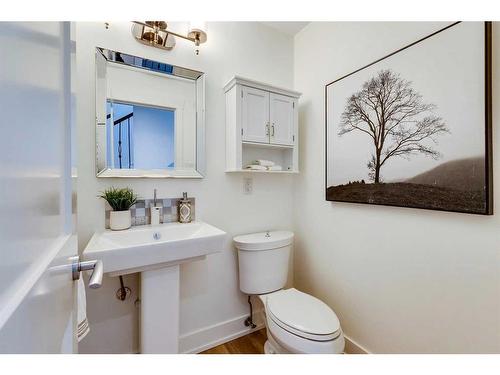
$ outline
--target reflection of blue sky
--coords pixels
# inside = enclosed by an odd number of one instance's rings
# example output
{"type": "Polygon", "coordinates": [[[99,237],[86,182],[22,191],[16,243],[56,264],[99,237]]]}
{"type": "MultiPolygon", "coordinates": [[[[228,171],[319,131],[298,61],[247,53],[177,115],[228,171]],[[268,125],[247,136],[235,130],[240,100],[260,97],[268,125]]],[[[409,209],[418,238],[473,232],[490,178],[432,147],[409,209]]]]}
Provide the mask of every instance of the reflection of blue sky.
{"type": "Polygon", "coordinates": [[[173,66],[168,64],[158,62],[151,60],[138,57],[121,53],[117,53],[116,59],[119,61],[121,60],[123,63],[135,66],[146,68],[150,70],[166,73],[173,74],[173,66]]]}
{"type": "MultiPolygon", "coordinates": [[[[131,105],[119,103],[114,103],[113,106],[113,116],[115,121],[120,118],[133,112],[133,106],[131,105]]],[[[111,104],[112,103],[108,102],[108,114],[111,113],[111,104]]]]}
{"type": "Polygon", "coordinates": [[[111,122],[133,113],[129,120],[122,121],[121,138],[122,143],[121,162],[121,168],[150,169],[174,168],[175,162],[174,111],[170,110],[143,106],[108,102],[106,111],[109,115],[113,109],[113,118],[107,119],[107,129],[108,165],[111,165],[111,149],[113,149],[114,168],[120,168],[120,162],[118,149],[120,132],[118,123],[113,128],[113,142],[111,142],[111,122]],[[129,140],[129,125],[130,127],[130,143],[129,140]]]}

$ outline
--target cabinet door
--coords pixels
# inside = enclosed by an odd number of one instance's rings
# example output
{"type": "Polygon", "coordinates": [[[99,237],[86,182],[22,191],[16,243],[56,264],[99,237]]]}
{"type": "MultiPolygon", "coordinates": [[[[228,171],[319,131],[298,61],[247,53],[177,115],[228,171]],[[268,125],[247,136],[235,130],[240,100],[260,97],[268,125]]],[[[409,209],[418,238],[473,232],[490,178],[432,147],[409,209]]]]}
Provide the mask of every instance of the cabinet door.
{"type": "Polygon", "coordinates": [[[246,87],[242,87],[242,141],[246,141],[264,143],[269,143],[269,92],[257,89],[246,87]]]}
{"type": "Polygon", "coordinates": [[[270,96],[270,143],[284,145],[292,145],[294,144],[295,100],[294,98],[282,95],[271,93],[270,96]]]}

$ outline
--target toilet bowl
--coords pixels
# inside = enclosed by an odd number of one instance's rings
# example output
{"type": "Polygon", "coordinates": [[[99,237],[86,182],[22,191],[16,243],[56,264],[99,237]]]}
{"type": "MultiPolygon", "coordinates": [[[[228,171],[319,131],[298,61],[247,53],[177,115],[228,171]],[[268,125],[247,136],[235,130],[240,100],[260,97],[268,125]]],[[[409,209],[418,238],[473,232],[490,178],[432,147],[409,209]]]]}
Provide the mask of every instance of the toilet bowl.
{"type": "Polygon", "coordinates": [[[312,296],[293,288],[289,289],[283,289],[287,280],[289,256],[293,240],[293,233],[288,231],[274,231],[237,236],[233,239],[238,252],[240,290],[249,295],[257,295],[263,303],[265,310],[268,340],[265,345],[265,352],[269,354],[288,353],[334,354],[343,352],[345,343],[340,323],[334,311],[322,301],[312,296]]]}

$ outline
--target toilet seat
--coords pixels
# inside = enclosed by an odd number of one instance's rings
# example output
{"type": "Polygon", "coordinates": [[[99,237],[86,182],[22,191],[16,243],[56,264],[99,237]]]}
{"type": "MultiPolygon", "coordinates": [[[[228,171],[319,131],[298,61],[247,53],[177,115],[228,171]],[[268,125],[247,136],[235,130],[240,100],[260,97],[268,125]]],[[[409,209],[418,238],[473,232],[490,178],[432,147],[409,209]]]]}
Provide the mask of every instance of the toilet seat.
{"type": "Polygon", "coordinates": [[[336,339],[341,333],[340,323],[335,313],[330,307],[320,300],[307,294],[292,288],[287,290],[282,290],[268,295],[266,299],[266,310],[270,319],[278,326],[290,333],[308,340],[319,341],[330,341],[336,339]]]}

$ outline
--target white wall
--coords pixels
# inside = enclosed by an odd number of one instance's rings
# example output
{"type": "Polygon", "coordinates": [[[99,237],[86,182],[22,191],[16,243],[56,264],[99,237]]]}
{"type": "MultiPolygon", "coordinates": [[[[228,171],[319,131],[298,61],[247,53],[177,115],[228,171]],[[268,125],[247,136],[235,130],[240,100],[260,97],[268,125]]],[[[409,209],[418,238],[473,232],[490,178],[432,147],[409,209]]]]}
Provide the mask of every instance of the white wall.
{"type": "MultiPolygon", "coordinates": [[[[500,226],[499,205],[495,209],[497,214],[490,217],[433,211],[326,202],[324,198],[325,165],[324,146],[324,86],[328,83],[440,28],[444,24],[428,23],[311,23],[296,36],[294,47],[294,88],[303,93],[300,103],[300,158],[301,174],[294,180],[294,229],[297,233],[295,251],[295,286],[322,299],[336,311],[347,336],[371,352],[382,353],[445,353],[500,352],[500,226]]],[[[500,89],[500,79],[498,75],[500,28],[496,23],[494,27],[493,104],[500,89]]],[[[500,148],[500,107],[494,106],[493,150],[500,148]]],[[[495,196],[500,196],[500,153],[494,151],[495,196]]]]}
{"type": "MultiPolygon", "coordinates": [[[[179,197],[184,190],[196,198],[196,216],[228,232],[229,238],[237,234],[268,229],[290,228],[292,223],[292,176],[260,175],[254,177],[253,195],[243,195],[243,175],[225,173],[225,105],[223,85],[235,74],[290,88],[293,83],[293,39],[257,23],[208,23],[208,42],[202,46],[200,56],[195,56],[192,44],[179,39],[174,51],[166,52],[141,45],[131,37],[131,23],[111,23],[109,30],[104,29],[104,23],[78,23],[76,27],[77,36],[78,154],[78,230],[80,249],[83,249],[93,232],[104,229],[104,203],[95,196],[109,185],[133,187],[141,197],[151,197],[155,187],[160,197],[179,197]],[[94,86],[94,50],[96,46],[108,48],[206,72],[206,126],[207,176],[204,180],[126,179],[97,179],[95,175],[94,86]]],[[[229,241],[220,254],[210,256],[205,260],[182,266],[181,271],[181,349],[190,350],[199,344],[196,337],[203,337],[206,342],[223,332],[230,334],[239,330],[248,311],[246,297],[239,292],[237,277],[237,257],[229,241]],[[202,330],[193,336],[189,333],[202,330]]],[[[110,352],[137,352],[137,309],[133,306],[136,295],[124,303],[113,297],[119,285],[118,279],[105,278],[103,288],[99,290],[88,290],[88,309],[91,331],[88,336],[80,345],[80,353],[110,352]]],[[[126,277],[126,284],[136,292],[138,287],[136,276],[126,277]]],[[[185,29],[187,25],[179,24],[174,26],[185,29]]]]}
{"type": "MultiPolygon", "coordinates": [[[[291,38],[255,23],[209,23],[209,41],[195,57],[191,44],[180,41],[172,52],[164,52],[140,45],[130,37],[130,23],[112,24],[108,31],[101,23],[77,23],[79,181],[78,186],[78,228],[80,248],[84,247],[93,232],[104,228],[104,204],[96,198],[97,193],[110,185],[131,186],[143,197],[150,197],[155,187],[163,197],[180,196],[185,189],[196,198],[197,217],[225,229],[230,235],[272,228],[295,228],[296,236],[295,282],[297,287],[322,299],[335,309],[348,337],[373,352],[500,352],[500,252],[496,246],[500,239],[500,220],[497,215],[490,217],[431,211],[325,202],[324,196],[324,85],[329,82],[442,27],[435,23],[312,23],[297,35],[293,46],[291,38]],[[207,178],[200,180],[106,180],[94,178],[94,46],[106,47],[207,72],[207,178]],[[242,176],[224,174],[224,99],[222,87],[233,73],[287,87],[303,92],[300,102],[300,174],[292,180],[290,176],[254,176],[254,195],[244,195],[242,176]]],[[[224,251],[205,260],[181,267],[181,345],[186,351],[195,348],[201,338],[208,341],[221,332],[236,332],[240,326],[238,319],[247,313],[246,298],[238,292],[236,256],[229,242],[224,251]]],[[[133,352],[137,350],[137,311],[134,305],[135,295],[127,302],[116,301],[114,294],[119,285],[118,280],[106,278],[102,290],[88,290],[91,333],[80,345],[80,352],[133,352]]],[[[494,150],[499,146],[499,109],[494,107],[494,150]]],[[[130,275],[125,282],[137,292],[137,277],[130,275]]],[[[495,168],[495,193],[499,194],[500,167],[495,168]]],[[[494,99],[500,87],[500,79],[494,70],[494,99]]],[[[500,59],[500,48],[494,48],[494,68],[500,59]]],[[[500,40],[500,28],[494,26],[494,41],[500,40]]],[[[500,166],[499,154],[494,152],[494,166],[500,166]]]]}

